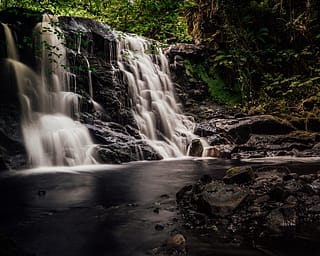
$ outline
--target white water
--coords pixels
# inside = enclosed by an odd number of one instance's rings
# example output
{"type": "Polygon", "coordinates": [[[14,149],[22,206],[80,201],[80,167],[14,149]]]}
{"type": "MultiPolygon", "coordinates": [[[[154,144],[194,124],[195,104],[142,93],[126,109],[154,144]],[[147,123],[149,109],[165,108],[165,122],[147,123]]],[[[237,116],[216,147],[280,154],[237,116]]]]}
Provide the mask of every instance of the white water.
{"type": "Polygon", "coordinates": [[[70,92],[70,83],[75,81],[74,74],[69,73],[63,68],[66,64],[66,53],[61,36],[61,31],[53,25],[57,19],[47,15],[43,15],[43,21],[36,26],[35,31],[39,35],[38,42],[41,47],[41,53],[39,57],[40,66],[38,72],[35,72],[27,66],[19,61],[17,52],[11,32],[7,25],[3,24],[7,44],[8,62],[14,70],[16,77],[22,111],[21,124],[25,145],[29,158],[30,166],[34,167],[41,166],[74,165],[91,164],[96,162],[92,154],[94,146],[86,127],[79,122],[74,120],[78,118],[79,114],[79,95],[70,92]]]}
{"type": "MultiPolygon", "coordinates": [[[[161,49],[157,48],[150,42],[141,37],[124,34],[115,34],[118,39],[117,46],[117,55],[118,65],[124,76],[124,81],[128,86],[129,93],[132,102],[134,116],[137,122],[142,137],[158,152],[165,158],[185,156],[187,153],[187,147],[191,140],[196,137],[193,133],[194,123],[190,118],[183,115],[181,109],[174,96],[174,89],[169,76],[169,69],[167,60],[161,49]],[[150,54],[152,50],[157,52],[150,54]]],[[[111,54],[113,49],[110,49],[111,54]]]]}

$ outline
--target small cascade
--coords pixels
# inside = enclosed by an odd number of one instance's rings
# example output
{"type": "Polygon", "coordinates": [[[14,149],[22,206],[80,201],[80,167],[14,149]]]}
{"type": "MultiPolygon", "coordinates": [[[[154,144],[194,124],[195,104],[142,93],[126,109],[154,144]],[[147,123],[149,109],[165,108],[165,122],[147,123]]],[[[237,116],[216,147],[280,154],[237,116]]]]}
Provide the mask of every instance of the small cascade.
{"type": "MultiPolygon", "coordinates": [[[[78,55],[85,59],[86,64],[86,68],[88,73],[88,92],[92,102],[93,106],[95,110],[101,112],[105,112],[105,111],[101,105],[97,102],[94,99],[93,91],[92,76],[92,72],[90,63],[88,57],[84,54],[81,53],[81,48],[82,38],[81,33],[78,33],[75,39],[75,45],[77,46],[77,50],[76,55],[78,55]]],[[[76,91],[76,84],[75,86],[75,93],[76,91]]]]}
{"type": "Polygon", "coordinates": [[[7,57],[11,59],[17,60],[19,59],[17,51],[15,46],[15,42],[13,36],[9,27],[5,24],[1,23],[1,24],[3,27],[6,40],[7,56],[7,57]]]}
{"type": "MultiPolygon", "coordinates": [[[[128,86],[129,94],[131,97],[131,103],[133,107],[133,112],[139,128],[142,137],[158,152],[165,158],[176,157],[187,155],[187,147],[191,140],[196,137],[193,133],[194,125],[193,121],[189,118],[182,114],[181,109],[174,96],[174,89],[169,76],[169,68],[167,59],[160,49],[155,46],[153,42],[148,41],[141,37],[124,34],[114,35],[118,38],[117,45],[117,55],[118,65],[122,73],[124,81],[128,86]]],[[[110,57],[114,50],[114,46],[109,51],[110,57]]]]}
{"type": "MultiPolygon", "coordinates": [[[[62,32],[54,25],[57,21],[57,19],[48,15],[43,15],[43,21],[36,26],[35,31],[39,36],[37,43],[41,48],[41,53],[38,60],[41,65],[36,72],[24,64],[20,62],[18,56],[12,35],[8,26],[3,23],[8,50],[8,62],[15,72],[16,78],[22,110],[21,122],[24,140],[29,157],[30,165],[34,167],[39,166],[74,165],[91,164],[96,162],[92,154],[93,143],[86,127],[76,120],[79,116],[79,100],[80,96],[70,91],[71,83],[75,83],[75,75],[68,72],[63,68],[66,66],[66,52],[63,45],[62,32]]],[[[71,86],[76,89],[76,83],[71,86]]]]}
{"type": "Polygon", "coordinates": [[[88,58],[84,55],[85,60],[87,65],[88,73],[88,84],[89,94],[91,98],[92,100],[93,98],[93,93],[92,78],[92,73],[90,65],[88,58]]]}
{"type": "Polygon", "coordinates": [[[92,78],[92,73],[89,61],[87,57],[88,56],[82,55],[81,54],[81,49],[82,37],[80,32],[77,36],[75,40],[75,44],[77,45],[77,55],[81,55],[83,57],[86,63],[88,72],[88,92],[91,98],[92,99],[93,99],[93,95],[92,78]]]}

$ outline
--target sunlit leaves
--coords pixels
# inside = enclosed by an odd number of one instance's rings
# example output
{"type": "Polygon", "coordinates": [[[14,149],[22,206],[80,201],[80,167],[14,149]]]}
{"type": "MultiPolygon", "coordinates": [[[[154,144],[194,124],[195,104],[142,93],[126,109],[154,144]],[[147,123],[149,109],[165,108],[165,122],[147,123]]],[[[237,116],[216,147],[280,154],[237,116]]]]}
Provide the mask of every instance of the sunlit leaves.
{"type": "Polygon", "coordinates": [[[156,39],[164,41],[168,38],[175,38],[176,41],[190,41],[193,39],[188,35],[186,22],[183,17],[185,0],[136,0],[132,1],[128,0],[83,0],[77,1],[55,0],[41,0],[37,1],[27,0],[8,0],[6,5],[0,3],[0,8],[11,7],[21,7],[62,16],[78,16],[92,18],[106,23],[117,30],[135,33],[156,39]]]}

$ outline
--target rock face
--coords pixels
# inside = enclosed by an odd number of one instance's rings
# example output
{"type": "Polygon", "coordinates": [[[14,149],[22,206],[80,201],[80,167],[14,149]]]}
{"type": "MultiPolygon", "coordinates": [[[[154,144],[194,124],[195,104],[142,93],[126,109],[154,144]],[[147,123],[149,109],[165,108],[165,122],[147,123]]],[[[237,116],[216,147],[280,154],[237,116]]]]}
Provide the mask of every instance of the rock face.
{"type": "Polygon", "coordinates": [[[82,94],[82,107],[80,120],[87,126],[96,143],[102,145],[98,147],[99,161],[103,163],[117,163],[140,160],[154,160],[161,159],[161,156],[140,137],[136,122],[132,113],[128,86],[125,82],[121,80],[121,73],[117,66],[116,52],[117,40],[109,27],[101,23],[88,19],[72,17],[59,17],[67,42],[69,61],[75,69],[71,70],[77,75],[77,93],[82,94]],[[92,71],[91,75],[93,90],[91,95],[89,95],[88,85],[89,81],[88,71],[92,71]],[[96,107],[97,102],[102,108],[96,107]]]}
{"type": "Polygon", "coordinates": [[[225,182],[230,183],[230,178],[234,177],[233,181],[239,181],[235,177],[251,177],[244,181],[227,184],[221,181],[215,181],[209,176],[205,176],[195,184],[185,186],[178,192],[176,196],[179,207],[185,223],[185,227],[190,229],[202,230],[207,235],[211,233],[215,236],[231,241],[235,238],[241,243],[253,240],[265,239],[271,236],[279,237],[285,235],[288,231],[293,236],[305,230],[311,233],[316,232],[319,236],[320,218],[320,209],[319,182],[320,174],[317,173],[305,175],[300,175],[291,172],[284,166],[280,167],[260,167],[254,170],[252,167],[234,167],[226,171],[225,182]],[[311,223],[313,228],[309,227],[311,223]]]}
{"type": "Polygon", "coordinates": [[[197,124],[195,130],[195,134],[206,137],[209,144],[213,147],[208,149],[207,156],[226,158],[246,158],[259,157],[282,156],[307,156],[320,156],[319,151],[316,145],[319,143],[320,136],[319,133],[296,130],[289,122],[274,117],[269,115],[261,115],[259,116],[246,116],[242,117],[230,116],[226,116],[203,121],[197,124]]]}
{"type": "Polygon", "coordinates": [[[198,59],[202,57],[205,49],[199,46],[192,44],[184,44],[180,43],[182,44],[173,45],[169,47],[166,51],[170,65],[171,71],[171,78],[175,84],[175,89],[177,94],[180,101],[183,105],[185,113],[191,115],[198,121],[208,117],[212,114],[212,110],[210,107],[212,104],[208,87],[206,83],[200,80],[192,79],[188,76],[186,71],[185,62],[189,60],[194,60],[198,59]]]}

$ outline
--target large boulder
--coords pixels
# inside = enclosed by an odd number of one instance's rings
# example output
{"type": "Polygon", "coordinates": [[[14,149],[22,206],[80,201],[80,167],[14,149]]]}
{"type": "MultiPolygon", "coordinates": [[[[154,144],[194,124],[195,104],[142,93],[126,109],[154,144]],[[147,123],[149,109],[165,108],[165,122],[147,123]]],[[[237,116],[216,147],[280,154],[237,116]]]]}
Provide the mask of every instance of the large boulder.
{"type": "Polygon", "coordinates": [[[244,200],[248,195],[248,191],[236,185],[227,185],[221,182],[214,181],[209,183],[204,186],[201,192],[195,195],[195,199],[198,209],[204,210],[206,212],[215,216],[225,217],[231,214],[244,200]]]}
{"type": "Polygon", "coordinates": [[[248,141],[251,134],[261,134],[265,135],[284,134],[288,134],[296,129],[289,123],[284,120],[279,119],[270,115],[261,115],[259,116],[247,116],[239,118],[221,119],[215,119],[210,121],[209,123],[214,126],[217,130],[227,134],[233,139],[234,143],[238,144],[242,144],[248,141]]]}
{"type": "Polygon", "coordinates": [[[223,181],[227,184],[234,184],[232,183],[240,184],[249,182],[254,180],[255,174],[252,167],[250,166],[238,166],[230,168],[226,171],[226,175],[223,177],[223,181]]]}

